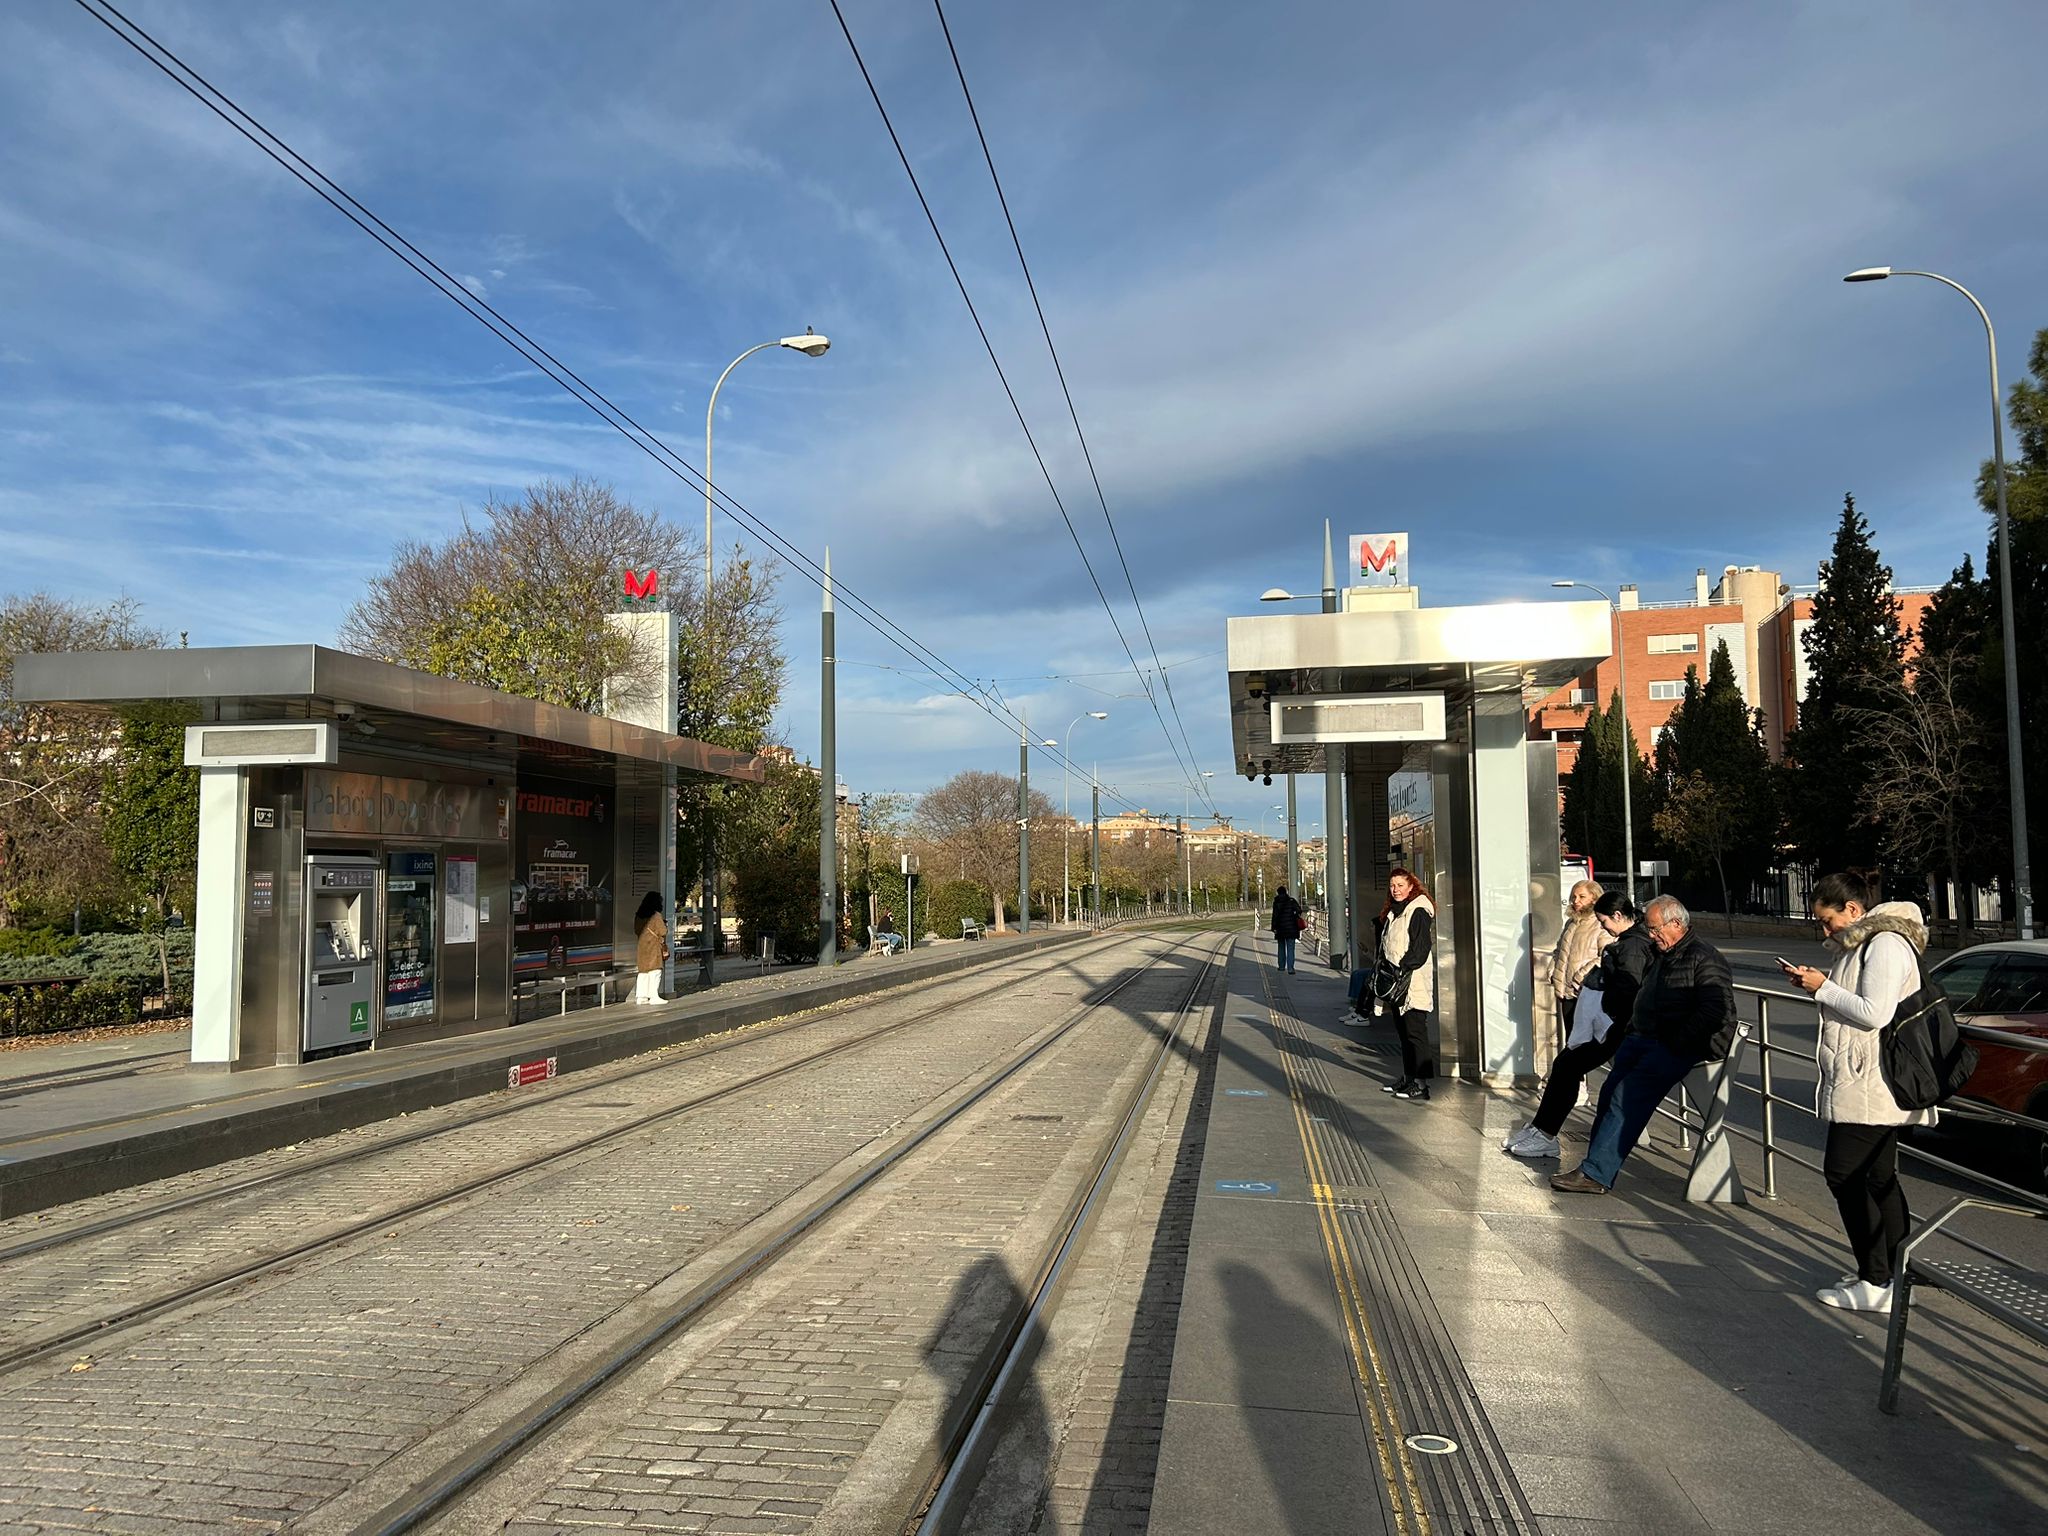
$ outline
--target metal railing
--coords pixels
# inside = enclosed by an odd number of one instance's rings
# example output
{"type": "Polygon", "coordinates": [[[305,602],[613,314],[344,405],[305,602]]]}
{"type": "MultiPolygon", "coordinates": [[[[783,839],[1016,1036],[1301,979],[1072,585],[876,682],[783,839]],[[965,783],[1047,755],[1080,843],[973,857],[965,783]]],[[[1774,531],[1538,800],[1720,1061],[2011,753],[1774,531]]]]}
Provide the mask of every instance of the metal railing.
{"type": "MultiPolygon", "coordinates": [[[[1777,1199],[1777,1160],[1783,1157],[1825,1178],[1821,1164],[1778,1142],[1775,1110],[1782,1107],[1819,1119],[1813,1107],[1776,1093],[1772,1068],[1773,1056],[1790,1056],[1810,1063],[1819,1071],[1818,1035],[1811,1050],[1775,1042],[1771,1035],[1772,1004],[1797,1004],[1817,1012],[1817,1003],[1807,995],[1737,984],[1734,991],[1757,999],[1757,1016],[1752,1038],[1758,1050],[1758,1081],[1754,1084],[1736,1078],[1732,1086],[1759,1096],[1761,1134],[1727,1122],[1724,1130],[1762,1148],[1765,1198],[1777,1199]]],[[[2040,1211],[2048,1211],[2048,1198],[1902,1141],[1899,1150],[1906,1158],[1974,1182],[2040,1211]]],[[[2017,1127],[2048,1134],[2048,1122],[1980,1100],[1958,1098],[1941,1106],[1941,1113],[1988,1124],[2017,1127]]],[[[2048,1055],[2048,1040],[1960,1023],[1960,1033],[1971,1042],[2048,1055]]],[[[2008,1256],[1950,1229],[1944,1235],[1967,1247],[2016,1267],[2026,1267],[2008,1256]]],[[[1671,1115],[1681,1124],[1681,1148],[1687,1144],[1686,1131],[1698,1129],[1681,1113],[1671,1115]]]]}

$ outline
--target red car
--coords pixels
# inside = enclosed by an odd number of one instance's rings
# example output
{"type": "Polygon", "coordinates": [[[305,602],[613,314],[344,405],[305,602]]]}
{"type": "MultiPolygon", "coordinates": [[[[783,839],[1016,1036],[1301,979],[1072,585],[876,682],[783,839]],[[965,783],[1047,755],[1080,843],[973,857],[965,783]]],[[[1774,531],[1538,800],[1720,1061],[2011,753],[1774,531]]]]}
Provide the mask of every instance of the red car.
{"type": "MultiPolygon", "coordinates": [[[[1962,1023],[2048,1042],[2048,940],[1991,943],[1964,950],[1935,966],[1928,975],[1948,994],[1962,1023]]],[[[2048,1122],[2048,1052],[2006,1047],[1976,1039],[1980,1062],[1961,1092],[1963,1097],[2048,1122]]],[[[2048,1132],[2024,1128],[2024,1145],[2029,1149],[2027,1171],[2037,1183],[2048,1186],[2048,1132]]]]}

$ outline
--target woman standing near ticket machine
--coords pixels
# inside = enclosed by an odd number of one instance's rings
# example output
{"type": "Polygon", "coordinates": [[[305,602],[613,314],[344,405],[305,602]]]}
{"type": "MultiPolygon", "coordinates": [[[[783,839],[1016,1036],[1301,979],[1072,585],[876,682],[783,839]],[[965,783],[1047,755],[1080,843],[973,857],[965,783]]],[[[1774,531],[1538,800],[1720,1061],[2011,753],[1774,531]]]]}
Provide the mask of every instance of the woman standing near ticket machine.
{"type": "Polygon", "coordinates": [[[635,928],[637,938],[635,1003],[640,1004],[656,1004],[662,1002],[661,985],[668,933],[661,894],[650,891],[643,899],[636,915],[635,928]]]}

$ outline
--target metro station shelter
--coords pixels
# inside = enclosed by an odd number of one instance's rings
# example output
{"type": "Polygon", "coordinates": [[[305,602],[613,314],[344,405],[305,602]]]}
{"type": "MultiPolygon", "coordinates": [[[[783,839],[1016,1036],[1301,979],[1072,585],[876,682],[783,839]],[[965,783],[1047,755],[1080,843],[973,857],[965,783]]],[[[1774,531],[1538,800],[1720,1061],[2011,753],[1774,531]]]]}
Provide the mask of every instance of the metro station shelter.
{"type": "Polygon", "coordinates": [[[675,681],[672,615],[616,616],[667,663],[598,716],[313,645],[21,655],[14,665],[14,696],[21,701],[105,706],[178,705],[187,718],[186,759],[201,775],[192,1063],[213,1066],[264,1067],[513,1023],[521,984],[633,964],[635,911],[646,891],[664,892],[673,924],[675,784],[689,778],[760,782],[765,773],[758,759],[673,734],[675,681]]]}
{"type": "Polygon", "coordinates": [[[1539,1069],[1536,1022],[1550,1006],[1539,996],[1542,962],[1562,926],[1556,745],[1528,740],[1525,703],[1573,680],[1610,654],[1610,612],[1604,602],[1580,601],[1423,608],[1413,587],[1347,589],[1339,612],[1231,617],[1227,622],[1227,669],[1236,768],[1241,774],[1341,774],[1343,822],[1352,835],[1327,827],[1333,953],[1356,965],[1373,961],[1374,925],[1392,866],[1405,863],[1429,886],[1438,907],[1436,974],[1442,1062],[1449,1073],[1493,1081],[1530,1080],[1539,1069]]]}

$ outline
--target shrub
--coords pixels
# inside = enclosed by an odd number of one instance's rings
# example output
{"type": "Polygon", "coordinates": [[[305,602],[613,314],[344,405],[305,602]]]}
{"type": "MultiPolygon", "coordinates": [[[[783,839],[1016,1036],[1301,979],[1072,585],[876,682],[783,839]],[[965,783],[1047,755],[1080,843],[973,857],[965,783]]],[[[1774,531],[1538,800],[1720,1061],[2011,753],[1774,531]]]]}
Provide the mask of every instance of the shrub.
{"type": "Polygon", "coordinates": [[[944,938],[958,938],[962,918],[985,923],[992,921],[993,907],[989,893],[975,881],[953,880],[934,884],[927,900],[920,896],[920,919],[926,930],[944,938]]]}
{"type": "Polygon", "coordinates": [[[139,983],[99,979],[53,980],[43,984],[0,989],[0,1030],[13,1036],[127,1024],[140,1020],[145,986],[139,983]]]}
{"type": "Polygon", "coordinates": [[[53,927],[0,929],[0,957],[60,957],[72,955],[79,946],[79,940],[53,927]]]}
{"type": "Polygon", "coordinates": [[[763,935],[773,934],[775,957],[791,961],[814,961],[818,954],[820,889],[814,851],[769,848],[752,852],[747,863],[733,871],[732,904],[739,919],[742,953],[757,956],[763,935]]]}

